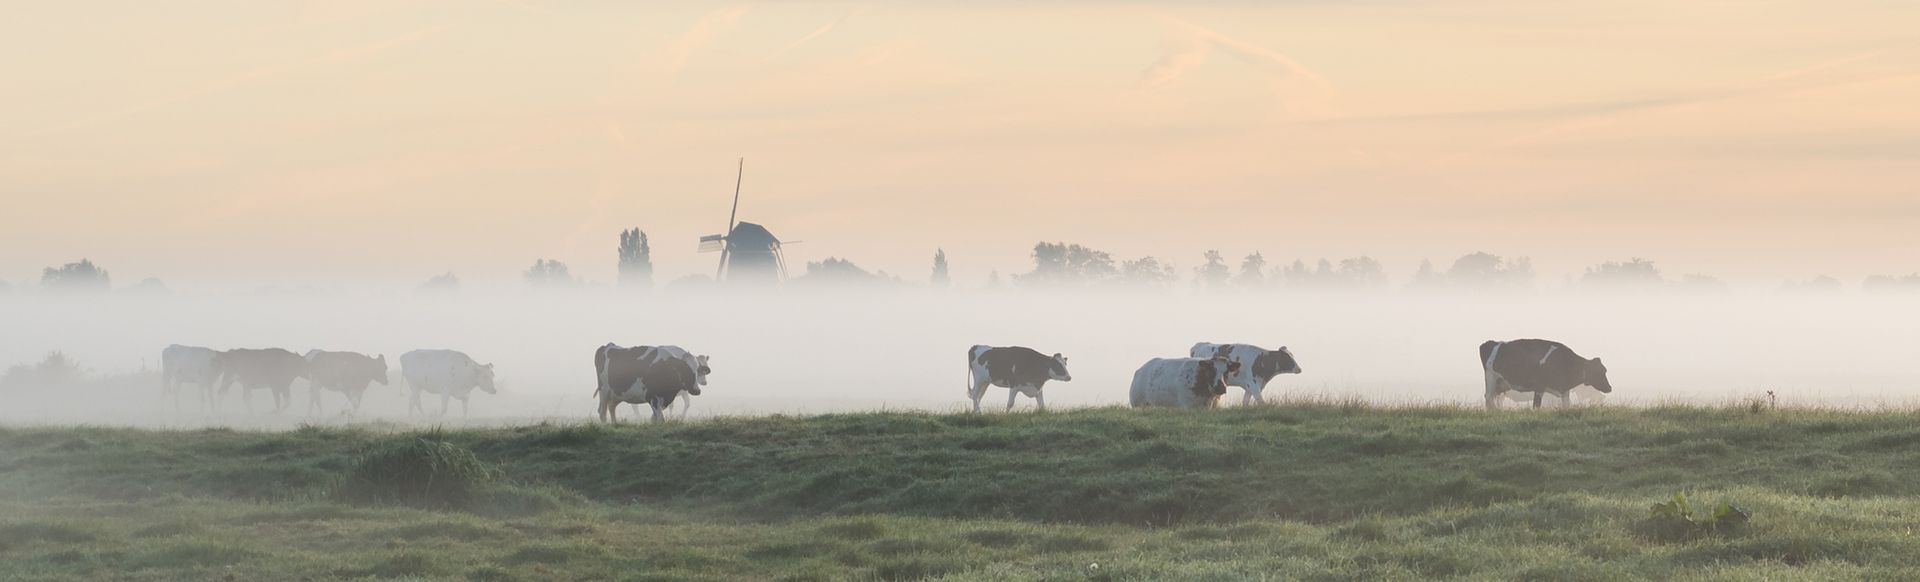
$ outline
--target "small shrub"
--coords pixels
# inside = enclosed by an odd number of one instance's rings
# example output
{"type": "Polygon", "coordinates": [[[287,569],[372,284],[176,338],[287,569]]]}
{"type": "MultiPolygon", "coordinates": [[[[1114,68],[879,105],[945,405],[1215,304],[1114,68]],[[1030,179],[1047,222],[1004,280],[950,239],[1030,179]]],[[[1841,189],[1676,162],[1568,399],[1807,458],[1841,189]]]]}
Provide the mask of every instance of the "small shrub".
{"type": "Polygon", "coordinates": [[[1699,536],[1731,532],[1747,523],[1751,516],[1750,510],[1723,501],[1713,507],[1698,506],[1681,491],[1676,491],[1671,500],[1651,505],[1649,516],[1649,523],[1655,534],[1668,539],[1685,539],[1699,536]]]}
{"type": "Polygon", "coordinates": [[[470,450],[449,442],[419,436],[393,440],[375,446],[357,459],[339,491],[341,498],[360,503],[390,503],[430,508],[463,507],[469,503],[475,491],[496,478],[498,471],[476,457],[470,450]]]}

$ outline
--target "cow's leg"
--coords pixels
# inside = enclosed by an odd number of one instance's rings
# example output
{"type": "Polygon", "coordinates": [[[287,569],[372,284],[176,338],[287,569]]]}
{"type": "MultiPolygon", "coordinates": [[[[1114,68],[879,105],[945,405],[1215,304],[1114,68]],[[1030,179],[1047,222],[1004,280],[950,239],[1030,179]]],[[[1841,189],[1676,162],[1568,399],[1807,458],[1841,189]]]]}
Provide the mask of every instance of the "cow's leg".
{"type": "Polygon", "coordinates": [[[1559,395],[1561,399],[1560,408],[1566,408],[1572,406],[1571,397],[1572,392],[1570,390],[1569,392],[1563,393],[1559,395]]]}
{"type": "Polygon", "coordinates": [[[469,408],[470,398],[464,397],[460,399],[462,405],[463,419],[469,418],[470,416],[469,408]]]}
{"type": "Polygon", "coordinates": [[[1009,397],[1007,405],[1007,411],[1011,411],[1015,405],[1019,391],[1017,388],[1009,388],[1009,397]]]}
{"type": "Polygon", "coordinates": [[[649,402],[652,412],[651,423],[659,423],[664,421],[664,417],[661,404],[658,399],[650,399],[649,402]]]}
{"type": "Polygon", "coordinates": [[[309,408],[308,412],[311,414],[324,414],[323,406],[320,401],[320,386],[313,384],[309,384],[310,391],[309,408]]]}
{"type": "Polygon", "coordinates": [[[420,398],[421,390],[417,385],[410,388],[409,416],[416,412],[425,413],[420,398]]]}
{"type": "Polygon", "coordinates": [[[441,401],[442,407],[439,413],[443,417],[449,409],[451,395],[450,394],[451,390],[449,390],[441,393],[441,401]]]}
{"type": "Polygon", "coordinates": [[[985,394],[987,383],[976,382],[969,391],[969,396],[973,403],[973,413],[982,413],[981,402],[985,394]]]}
{"type": "Polygon", "coordinates": [[[1034,393],[1034,397],[1036,400],[1038,411],[1045,411],[1044,393],[1043,391],[1034,393]]]}
{"type": "Polygon", "coordinates": [[[1533,399],[1532,406],[1535,410],[1541,408],[1543,399],[1545,392],[1544,390],[1538,390],[1533,393],[1533,399]]]}

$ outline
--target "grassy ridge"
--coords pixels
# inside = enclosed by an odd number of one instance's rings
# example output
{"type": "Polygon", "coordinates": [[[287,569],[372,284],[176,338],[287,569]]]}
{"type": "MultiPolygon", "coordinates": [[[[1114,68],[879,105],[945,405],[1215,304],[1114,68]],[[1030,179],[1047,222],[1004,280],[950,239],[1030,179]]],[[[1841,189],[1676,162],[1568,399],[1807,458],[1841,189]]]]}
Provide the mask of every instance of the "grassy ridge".
{"type": "MultiPolygon", "coordinates": [[[[1909,413],[1857,413],[1796,410],[1758,413],[1733,408],[1590,409],[1492,414],[1452,408],[1373,409],[1360,407],[1302,406],[1192,412],[1097,409],[1052,414],[940,415],[893,413],[733,419],[656,426],[572,424],[439,432],[437,437],[465,446],[516,482],[556,487],[594,500],[686,503],[767,518],[863,513],[1158,525],[1268,518],[1323,522],[1370,514],[1409,514],[1447,506],[1523,500],[1561,491],[1660,496],[1677,489],[1746,486],[1815,497],[1920,495],[1920,419],[1909,413]]],[[[324,498],[359,450],[384,439],[410,438],[367,429],[306,429],[279,434],[212,430],[177,432],[89,428],[85,429],[0,429],[0,489],[130,499],[171,494],[267,499],[324,498]]]]}
{"type": "Polygon", "coordinates": [[[1204,412],[1097,410],[985,416],[892,413],[734,419],[653,426],[552,425],[426,432],[497,468],[504,481],[486,486],[464,512],[351,505],[335,497],[359,454],[423,435],[357,427],[270,433],[85,428],[0,430],[0,578],[94,579],[283,578],[562,579],[1240,579],[1266,575],[1303,579],[1919,578],[1920,424],[1912,413],[1698,408],[1610,409],[1491,413],[1459,409],[1307,405],[1204,412]],[[1677,489],[1694,489],[1703,501],[1729,499],[1755,509],[1753,524],[1738,532],[1675,539],[1648,525],[1645,508],[1677,489]]]}

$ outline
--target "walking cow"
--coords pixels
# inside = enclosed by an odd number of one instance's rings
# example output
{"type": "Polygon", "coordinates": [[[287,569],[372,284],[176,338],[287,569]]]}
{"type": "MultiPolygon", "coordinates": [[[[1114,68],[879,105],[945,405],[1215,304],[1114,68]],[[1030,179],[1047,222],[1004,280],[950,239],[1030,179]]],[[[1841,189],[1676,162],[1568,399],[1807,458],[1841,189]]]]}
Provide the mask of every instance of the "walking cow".
{"type": "Polygon", "coordinates": [[[219,376],[217,381],[219,393],[215,401],[216,410],[231,385],[236,382],[240,383],[243,402],[251,412],[250,393],[256,389],[270,389],[275,403],[274,412],[279,412],[288,406],[291,400],[290,390],[293,380],[310,377],[307,361],[290,351],[278,348],[262,349],[238,349],[221,352],[215,355],[213,361],[219,376]]]}
{"type": "Polygon", "coordinates": [[[1159,406],[1194,409],[1215,407],[1226,392],[1228,379],[1241,369],[1239,364],[1225,358],[1154,358],[1137,370],[1131,383],[1130,402],[1133,407],[1159,406]]]}
{"type": "Polygon", "coordinates": [[[322,413],[320,394],[323,389],[341,392],[349,400],[350,412],[356,412],[361,403],[364,393],[371,383],[377,383],[383,386],[388,386],[388,367],[383,355],[375,358],[352,352],[334,352],[315,349],[304,354],[311,370],[309,412],[322,413]]]}
{"type": "Polygon", "coordinates": [[[409,411],[425,412],[420,400],[422,392],[441,395],[441,415],[447,412],[450,399],[457,399],[462,403],[463,417],[469,413],[469,395],[476,388],[490,394],[496,394],[493,364],[480,364],[464,353],[451,350],[413,350],[401,355],[400,360],[403,378],[411,392],[409,411]]]}
{"type": "Polygon", "coordinates": [[[173,396],[176,411],[180,408],[181,390],[184,385],[197,386],[200,404],[204,410],[211,404],[212,393],[218,374],[214,362],[218,352],[209,348],[174,344],[163,349],[161,361],[162,371],[162,391],[163,399],[168,395],[173,396]]]}
{"type": "Polygon", "coordinates": [[[1486,381],[1485,405],[1490,410],[1496,408],[1499,397],[1508,391],[1533,392],[1533,408],[1540,408],[1543,396],[1550,393],[1559,398],[1565,407],[1570,400],[1569,391],[1586,384],[1604,394],[1612,391],[1606,368],[1599,358],[1587,359],[1580,356],[1562,343],[1538,339],[1522,339],[1504,342],[1488,341],[1480,345],[1479,354],[1486,381]]]}
{"type": "Polygon", "coordinates": [[[975,345],[968,349],[968,364],[969,376],[968,395],[972,401],[975,414],[981,412],[981,401],[988,385],[1010,388],[1007,410],[1012,410],[1018,395],[1026,394],[1034,398],[1040,411],[1045,409],[1043,387],[1048,380],[1071,381],[1071,376],[1066,368],[1067,358],[1057,353],[1049,357],[1027,347],[994,347],[983,345],[975,345]]]}
{"type": "Polygon", "coordinates": [[[1281,374],[1300,374],[1302,370],[1290,350],[1285,345],[1273,351],[1249,344],[1218,344],[1203,342],[1194,345],[1190,350],[1190,358],[1224,358],[1236,364],[1237,370],[1227,378],[1226,385],[1244,388],[1242,405],[1254,402],[1265,403],[1261,393],[1274,377],[1281,374]]]}
{"type": "Polygon", "coordinates": [[[675,397],[684,392],[690,395],[700,395],[699,369],[690,365],[673,351],[652,347],[625,348],[610,344],[595,349],[595,364],[599,381],[595,392],[598,402],[597,412],[602,421],[617,422],[618,403],[648,403],[652,410],[652,422],[664,421],[663,410],[670,407],[675,397]]]}
{"type": "MultiPolygon", "coordinates": [[[[708,355],[695,355],[677,346],[665,345],[663,346],[635,346],[639,347],[651,347],[662,352],[664,356],[682,361],[694,372],[697,386],[707,386],[707,377],[711,372],[708,355]]],[[[609,349],[626,349],[616,343],[609,343],[597,349],[595,354],[596,376],[599,380],[598,389],[605,390],[605,352],[609,349]]],[[[690,408],[691,396],[699,392],[683,394],[680,416],[684,418],[690,408]]],[[[632,403],[635,414],[638,414],[638,403],[632,403]]]]}

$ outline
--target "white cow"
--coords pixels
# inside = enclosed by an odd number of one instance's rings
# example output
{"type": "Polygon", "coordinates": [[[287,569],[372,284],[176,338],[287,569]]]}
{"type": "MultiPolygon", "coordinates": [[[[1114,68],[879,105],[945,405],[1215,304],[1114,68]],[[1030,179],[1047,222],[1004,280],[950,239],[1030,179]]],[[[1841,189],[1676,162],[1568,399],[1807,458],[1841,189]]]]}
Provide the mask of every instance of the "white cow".
{"type": "Polygon", "coordinates": [[[411,393],[409,412],[418,411],[425,413],[420,401],[421,393],[440,394],[442,407],[439,414],[446,414],[450,398],[462,401],[463,416],[468,415],[468,396],[475,387],[489,394],[496,394],[493,365],[478,363],[464,353],[451,350],[412,350],[400,356],[402,375],[411,393]]]}
{"type": "Polygon", "coordinates": [[[215,381],[219,375],[213,364],[217,351],[207,348],[174,344],[164,348],[161,359],[163,390],[162,397],[173,395],[176,411],[180,406],[181,390],[182,385],[195,385],[199,387],[200,402],[203,409],[209,405],[215,381]]]}
{"type": "Polygon", "coordinates": [[[1203,342],[1194,345],[1190,350],[1190,358],[1224,358],[1238,365],[1236,373],[1227,379],[1227,385],[1244,388],[1242,405],[1254,402],[1264,403],[1262,392],[1275,376],[1282,374],[1300,374],[1301,369],[1293,355],[1287,347],[1283,346],[1275,350],[1269,350],[1249,344],[1218,344],[1203,342]]]}
{"type": "Polygon", "coordinates": [[[1131,385],[1130,402],[1133,407],[1146,407],[1209,408],[1217,406],[1219,398],[1226,393],[1227,381],[1239,365],[1224,358],[1154,358],[1137,370],[1131,385]]]}

